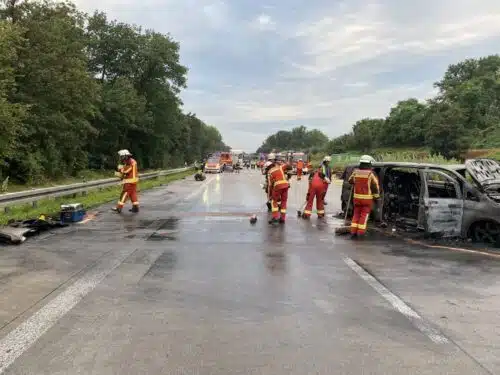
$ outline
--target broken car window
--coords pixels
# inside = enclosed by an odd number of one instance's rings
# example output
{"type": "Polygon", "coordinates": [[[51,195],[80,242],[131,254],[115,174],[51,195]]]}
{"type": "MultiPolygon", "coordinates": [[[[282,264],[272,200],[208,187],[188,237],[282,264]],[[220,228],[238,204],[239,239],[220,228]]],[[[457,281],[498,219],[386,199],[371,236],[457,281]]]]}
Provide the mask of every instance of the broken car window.
{"type": "Polygon", "coordinates": [[[426,180],[428,189],[428,194],[429,198],[438,198],[457,199],[459,195],[457,191],[457,184],[455,179],[443,173],[440,173],[436,171],[425,171],[426,180]]]}

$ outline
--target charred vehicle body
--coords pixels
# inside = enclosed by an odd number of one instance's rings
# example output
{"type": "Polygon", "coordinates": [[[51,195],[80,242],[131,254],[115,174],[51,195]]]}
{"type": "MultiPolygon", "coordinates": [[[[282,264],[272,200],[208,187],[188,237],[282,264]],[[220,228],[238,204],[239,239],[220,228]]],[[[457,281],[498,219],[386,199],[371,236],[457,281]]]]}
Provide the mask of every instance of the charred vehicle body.
{"type": "MultiPolygon", "coordinates": [[[[438,237],[455,237],[470,238],[476,242],[484,242],[500,246],[500,165],[497,161],[489,159],[473,159],[467,161],[462,165],[454,165],[450,166],[414,163],[378,162],[373,164],[374,172],[378,175],[382,192],[379,205],[372,215],[376,222],[389,223],[438,237]]],[[[356,165],[346,167],[342,176],[344,180],[341,197],[342,209],[344,213],[348,205],[351,189],[348,179],[356,165]]]]}

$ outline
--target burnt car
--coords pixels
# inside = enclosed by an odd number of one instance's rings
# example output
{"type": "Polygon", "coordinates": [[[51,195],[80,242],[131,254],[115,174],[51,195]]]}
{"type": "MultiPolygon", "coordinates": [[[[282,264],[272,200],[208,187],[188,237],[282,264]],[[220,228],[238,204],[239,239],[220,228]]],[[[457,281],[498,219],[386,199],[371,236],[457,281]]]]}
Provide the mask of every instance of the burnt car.
{"type": "MultiPolygon", "coordinates": [[[[377,208],[372,215],[375,221],[389,223],[440,237],[455,237],[470,238],[476,242],[485,242],[500,246],[500,163],[491,159],[471,159],[460,165],[440,165],[413,163],[387,162],[375,162],[373,166],[374,172],[378,175],[381,189],[381,199],[377,208]]],[[[349,177],[357,166],[352,164],[346,168],[342,174],[343,182],[341,200],[343,212],[347,209],[352,186],[348,182],[349,177]]],[[[352,212],[352,203],[350,205],[349,216],[352,212]]]]}

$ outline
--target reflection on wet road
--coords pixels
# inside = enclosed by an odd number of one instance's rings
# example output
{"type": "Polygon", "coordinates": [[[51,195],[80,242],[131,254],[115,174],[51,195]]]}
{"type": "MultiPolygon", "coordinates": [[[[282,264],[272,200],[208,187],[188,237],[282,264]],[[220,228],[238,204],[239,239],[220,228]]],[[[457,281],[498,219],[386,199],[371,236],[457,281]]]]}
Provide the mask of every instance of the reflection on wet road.
{"type": "MultiPolygon", "coordinates": [[[[237,174],[213,175],[201,183],[190,178],[142,195],[143,209],[139,216],[104,213],[93,222],[60,232],[46,239],[40,238],[14,250],[9,248],[0,255],[2,290],[0,317],[3,326],[0,341],[0,371],[9,374],[270,374],[487,374],[500,372],[499,274],[500,262],[474,254],[459,254],[436,249],[422,248],[383,238],[360,242],[332,236],[339,221],[331,217],[325,222],[299,220],[296,215],[305,197],[307,181],[291,181],[288,223],[278,227],[268,226],[264,192],[258,187],[262,175],[252,170],[237,174]],[[248,222],[252,213],[259,218],[254,226],[248,222]]],[[[327,209],[334,214],[338,209],[339,187],[331,185],[327,209]]]]}

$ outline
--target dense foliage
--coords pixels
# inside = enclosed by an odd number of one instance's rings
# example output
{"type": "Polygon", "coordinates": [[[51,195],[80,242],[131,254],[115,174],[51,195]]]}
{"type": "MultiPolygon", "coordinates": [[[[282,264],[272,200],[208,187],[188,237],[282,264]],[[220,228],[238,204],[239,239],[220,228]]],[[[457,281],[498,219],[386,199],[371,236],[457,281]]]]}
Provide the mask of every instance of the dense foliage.
{"type": "Polygon", "coordinates": [[[117,149],[126,148],[132,151],[143,169],[169,167],[191,162],[216,149],[227,149],[218,130],[204,123],[193,114],[183,114],[179,94],[186,85],[187,68],[179,64],[179,44],[167,35],[110,20],[102,12],[87,16],[69,2],[3,0],[0,16],[0,161],[1,174],[23,182],[29,182],[75,174],[85,168],[110,168],[115,165],[117,149]]]}
{"type": "Polygon", "coordinates": [[[268,137],[258,149],[256,152],[258,153],[262,152],[267,153],[273,150],[289,150],[317,152],[323,149],[327,144],[329,139],[324,133],[316,129],[308,130],[303,125],[295,128],[290,131],[280,131],[268,137]]]}
{"type": "Polygon", "coordinates": [[[449,66],[443,78],[435,84],[439,91],[436,97],[424,102],[412,98],[398,102],[390,111],[389,115],[384,119],[363,119],[354,124],[351,132],[331,140],[326,148],[329,153],[339,153],[353,150],[367,152],[377,148],[427,147],[435,154],[440,154],[447,158],[462,158],[468,148],[491,148],[500,146],[500,56],[494,55],[478,59],[469,59],[449,66]]]}

